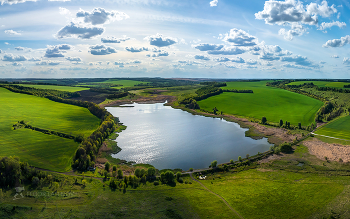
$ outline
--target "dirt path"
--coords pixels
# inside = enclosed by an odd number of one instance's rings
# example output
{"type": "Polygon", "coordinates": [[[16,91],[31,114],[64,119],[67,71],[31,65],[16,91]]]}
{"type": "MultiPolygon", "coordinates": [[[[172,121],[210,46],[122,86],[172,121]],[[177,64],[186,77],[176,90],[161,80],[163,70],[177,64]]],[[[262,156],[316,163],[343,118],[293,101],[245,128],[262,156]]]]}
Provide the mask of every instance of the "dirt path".
{"type": "Polygon", "coordinates": [[[219,198],[234,212],[239,218],[244,219],[238,212],[234,210],[232,206],[230,206],[224,198],[210,190],[203,184],[192,176],[192,173],[190,173],[190,177],[195,181],[197,182],[209,192],[213,194],[219,198]]]}

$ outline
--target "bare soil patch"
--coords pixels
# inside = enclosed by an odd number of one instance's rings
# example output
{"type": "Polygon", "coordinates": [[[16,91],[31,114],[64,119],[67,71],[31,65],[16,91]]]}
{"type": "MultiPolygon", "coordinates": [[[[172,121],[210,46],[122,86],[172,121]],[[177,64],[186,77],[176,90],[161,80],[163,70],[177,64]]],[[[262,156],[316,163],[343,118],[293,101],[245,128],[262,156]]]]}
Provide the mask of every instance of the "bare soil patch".
{"type": "Polygon", "coordinates": [[[338,144],[332,144],[323,142],[320,140],[316,138],[312,138],[312,140],[308,140],[303,142],[303,144],[309,148],[309,153],[316,156],[318,158],[324,160],[326,156],[328,160],[335,161],[339,161],[340,157],[344,162],[349,162],[350,160],[350,146],[346,146],[338,144]]]}
{"type": "MultiPolygon", "coordinates": [[[[257,162],[260,164],[265,163],[271,162],[269,161],[280,159],[284,157],[285,155],[282,153],[278,154],[279,155],[275,154],[274,154],[270,156],[267,156],[269,157],[263,159],[257,162]]],[[[264,170],[263,172],[265,172],[264,170]]]]}

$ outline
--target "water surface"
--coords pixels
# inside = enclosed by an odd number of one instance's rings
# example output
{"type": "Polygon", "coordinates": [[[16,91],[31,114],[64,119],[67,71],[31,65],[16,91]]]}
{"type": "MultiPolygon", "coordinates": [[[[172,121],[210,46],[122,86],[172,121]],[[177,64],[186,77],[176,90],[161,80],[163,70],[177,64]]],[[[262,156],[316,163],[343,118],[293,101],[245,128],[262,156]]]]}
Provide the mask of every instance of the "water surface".
{"type": "Polygon", "coordinates": [[[171,169],[180,168],[187,171],[191,167],[196,169],[203,168],[207,168],[214,159],[220,163],[229,162],[230,159],[237,160],[239,155],[245,158],[246,154],[254,155],[258,153],[267,151],[271,145],[268,143],[266,138],[259,140],[255,140],[244,136],[247,129],[240,128],[238,124],[215,118],[193,115],[179,109],[174,109],[161,103],[153,104],[139,104],[135,103],[124,105],[134,107],[107,107],[106,109],[114,115],[119,118],[122,123],[127,126],[126,130],[122,131],[117,139],[118,145],[123,150],[117,154],[113,155],[113,157],[135,162],[138,163],[147,163],[152,165],[159,169],[171,169]]]}

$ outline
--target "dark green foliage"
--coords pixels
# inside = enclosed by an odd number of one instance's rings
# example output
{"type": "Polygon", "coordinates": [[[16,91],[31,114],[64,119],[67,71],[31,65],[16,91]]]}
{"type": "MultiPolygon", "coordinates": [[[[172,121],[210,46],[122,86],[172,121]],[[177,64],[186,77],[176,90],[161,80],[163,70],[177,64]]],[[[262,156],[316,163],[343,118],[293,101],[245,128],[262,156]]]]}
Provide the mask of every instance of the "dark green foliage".
{"type": "Polygon", "coordinates": [[[291,152],[293,150],[291,144],[289,143],[284,143],[279,146],[281,152],[286,153],[291,152]]]}
{"type": "Polygon", "coordinates": [[[185,105],[187,108],[192,109],[200,109],[200,108],[196,100],[192,98],[191,97],[188,101],[189,103],[185,105]]]}
{"type": "Polygon", "coordinates": [[[298,129],[302,129],[301,123],[298,123],[298,129]]]}
{"type": "Polygon", "coordinates": [[[123,178],[123,173],[121,169],[119,169],[118,172],[118,178],[121,179],[123,178]]]}
{"type": "Polygon", "coordinates": [[[117,168],[114,164],[113,167],[113,171],[117,171],[117,168]]]}
{"type": "Polygon", "coordinates": [[[267,120],[266,117],[262,117],[262,121],[261,119],[262,123],[262,124],[266,124],[267,120]]]}
{"type": "Polygon", "coordinates": [[[238,159],[241,163],[242,161],[242,157],[240,156],[239,155],[238,159]]]}
{"type": "Polygon", "coordinates": [[[168,171],[161,173],[161,181],[166,184],[170,184],[174,183],[174,181],[175,177],[173,172],[168,170],[168,171]]]}
{"type": "Polygon", "coordinates": [[[214,168],[217,166],[217,160],[215,160],[211,162],[211,167],[214,168]]]}
{"type": "Polygon", "coordinates": [[[283,125],[283,120],[281,119],[279,123],[279,126],[282,127],[283,125]]]}
{"type": "Polygon", "coordinates": [[[147,175],[150,177],[155,176],[156,170],[154,167],[151,167],[147,169],[147,175]]]}
{"type": "Polygon", "coordinates": [[[176,179],[179,180],[179,179],[182,175],[181,172],[177,172],[176,175],[176,179]]]}
{"type": "Polygon", "coordinates": [[[60,91],[56,90],[46,89],[41,89],[29,87],[25,87],[17,85],[0,85],[0,87],[3,87],[13,92],[27,94],[41,97],[54,96],[62,98],[69,98],[76,97],[80,97],[80,94],[77,92],[60,91]]]}
{"type": "Polygon", "coordinates": [[[220,82],[201,82],[200,85],[204,85],[218,87],[222,87],[227,86],[227,84],[223,82],[222,83],[220,82]]]}
{"type": "Polygon", "coordinates": [[[111,166],[109,162],[106,162],[105,165],[105,169],[108,173],[110,169],[110,165],[111,166]]]}
{"type": "Polygon", "coordinates": [[[137,168],[134,173],[135,176],[139,178],[141,177],[141,172],[139,168],[137,168]]]}
{"type": "Polygon", "coordinates": [[[243,90],[229,89],[224,89],[223,92],[227,92],[240,93],[254,93],[253,90],[243,90]]]}

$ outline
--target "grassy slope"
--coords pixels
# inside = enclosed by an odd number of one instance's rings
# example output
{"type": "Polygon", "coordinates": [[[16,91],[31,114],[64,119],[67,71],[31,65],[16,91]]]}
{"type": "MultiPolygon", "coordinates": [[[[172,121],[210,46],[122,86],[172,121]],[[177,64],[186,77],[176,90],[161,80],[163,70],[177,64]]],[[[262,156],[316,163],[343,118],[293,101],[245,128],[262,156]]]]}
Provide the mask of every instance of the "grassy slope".
{"type": "Polygon", "coordinates": [[[300,122],[305,126],[314,121],[314,118],[317,111],[323,104],[321,101],[299,94],[276,88],[265,86],[266,81],[260,82],[229,82],[227,87],[223,87],[223,89],[250,89],[254,91],[254,94],[246,93],[224,93],[198,102],[201,108],[210,111],[215,107],[220,111],[230,114],[260,119],[264,116],[270,121],[277,123],[280,119],[291,122],[291,124],[296,125],[300,122]]]}
{"type": "Polygon", "coordinates": [[[99,125],[99,119],[91,114],[87,109],[71,105],[53,102],[47,99],[23,94],[14,93],[0,87],[0,100],[1,104],[0,113],[0,152],[1,156],[20,156],[23,161],[26,161],[33,165],[38,167],[60,171],[64,171],[69,169],[72,156],[79,145],[72,140],[62,138],[52,135],[48,135],[26,129],[12,130],[12,125],[18,121],[23,120],[32,125],[38,127],[75,135],[79,134],[90,135],[99,125]]]}
{"type": "Polygon", "coordinates": [[[350,116],[347,116],[336,120],[335,121],[328,124],[319,130],[315,132],[317,134],[324,135],[332,137],[334,137],[342,139],[350,140],[350,116]]]}
{"type": "Polygon", "coordinates": [[[343,88],[345,84],[346,85],[350,84],[350,83],[342,82],[337,82],[321,81],[294,81],[296,82],[292,82],[286,85],[298,85],[306,83],[311,83],[311,82],[315,85],[316,85],[320,87],[326,87],[343,88]]]}
{"type": "Polygon", "coordinates": [[[28,87],[32,87],[40,89],[52,89],[62,91],[74,92],[78,91],[87,90],[90,88],[79,87],[63,86],[47,85],[40,85],[24,84],[18,84],[21,86],[28,87]]]}

